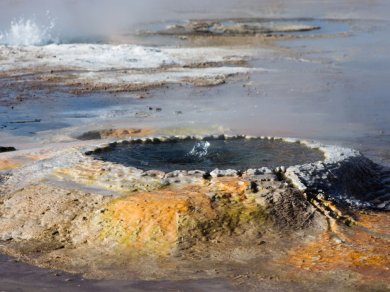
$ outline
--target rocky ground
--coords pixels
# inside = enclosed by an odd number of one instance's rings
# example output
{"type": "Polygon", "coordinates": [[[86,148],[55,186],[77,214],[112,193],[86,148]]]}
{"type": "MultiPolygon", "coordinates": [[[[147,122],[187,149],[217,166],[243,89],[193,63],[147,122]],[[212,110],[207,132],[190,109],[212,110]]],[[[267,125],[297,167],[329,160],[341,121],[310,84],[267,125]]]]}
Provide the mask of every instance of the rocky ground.
{"type": "MultiPolygon", "coordinates": [[[[0,231],[2,252],[39,267],[81,274],[88,278],[116,281],[121,280],[174,280],[188,288],[192,280],[203,279],[205,287],[213,284],[216,278],[225,279],[219,284],[229,289],[244,288],[250,290],[262,287],[268,289],[323,290],[331,288],[342,290],[385,290],[389,288],[390,256],[387,249],[390,238],[387,229],[389,217],[387,213],[356,210],[335,205],[321,196],[316,198],[294,187],[288,179],[270,171],[238,173],[214,173],[208,178],[201,172],[175,172],[166,174],[158,171],[143,171],[93,159],[83,154],[87,141],[59,152],[53,149],[40,149],[39,153],[29,152],[30,157],[22,157],[11,151],[3,167],[0,209],[1,218],[0,231]],[[10,164],[17,159],[19,164],[12,172],[10,164]]],[[[80,282],[80,278],[63,274],[83,287],[105,282],[80,282]]],[[[132,129],[125,131],[121,128],[114,136],[121,132],[125,138],[130,130],[141,136],[144,131],[132,129]]],[[[148,287],[152,282],[142,282],[148,287]]]]}

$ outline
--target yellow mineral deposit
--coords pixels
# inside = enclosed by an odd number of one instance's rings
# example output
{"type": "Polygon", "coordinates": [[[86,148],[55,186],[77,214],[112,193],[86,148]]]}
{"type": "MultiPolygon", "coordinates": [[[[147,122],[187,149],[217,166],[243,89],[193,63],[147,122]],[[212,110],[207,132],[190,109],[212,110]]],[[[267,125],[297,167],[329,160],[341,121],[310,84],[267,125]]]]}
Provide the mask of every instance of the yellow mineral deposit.
{"type": "Polygon", "coordinates": [[[184,189],[175,192],[167,190],[158,191],[147,193],[138,193],[113,200],[107,206],[105,211],[102,215],[104,222],[101,239],[114,237],[119,244],[126,246],[137,253],[154,253],[164,255],[168,255],[177,245],[181,237],[187,235],[179,233],[181,221],[183,217],[197,216],[197,214],[191,215],[197,210],[201,210],[204,220],[214,214],[206,197],[201,193],[184,189]]]}
{"type": "Polygon", "coordinates": [[[16,161],[10,160],[6,159],[8,160],[0,160],[0,170],[10,170],[18,167],[19,165],[20,167],[20,163],[16,161]]]}

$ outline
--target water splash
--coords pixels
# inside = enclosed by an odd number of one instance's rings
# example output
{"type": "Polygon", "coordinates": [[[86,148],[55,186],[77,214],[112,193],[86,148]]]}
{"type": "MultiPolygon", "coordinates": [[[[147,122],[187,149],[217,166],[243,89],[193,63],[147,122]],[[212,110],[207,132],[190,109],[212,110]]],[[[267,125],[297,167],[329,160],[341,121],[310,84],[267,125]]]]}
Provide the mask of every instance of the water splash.
{"type": "Polygon", "coordinates": [[[210,147],[210,143],[207,141],[199,141],[201,142],[197,142],[192,149],[188,154],[188,155],[193,156],[199,158],[201,158],[207,155],[208,153],[208,148],[210,147]]]}
{"type": "Polygon", "coordinates": [[[37,46],[44,45],[52,43],[57,43],[58,41],[53,35],[53,30],[55,27],[55,21],[49,18],[48,14],[49,23],[46,25],[41,25],[37,23],[34,19],[27,19],[21,18],[17,20],[12,21],[8,30],[4,32],[0,32],[0,45],[19,46],[37,46]]]}

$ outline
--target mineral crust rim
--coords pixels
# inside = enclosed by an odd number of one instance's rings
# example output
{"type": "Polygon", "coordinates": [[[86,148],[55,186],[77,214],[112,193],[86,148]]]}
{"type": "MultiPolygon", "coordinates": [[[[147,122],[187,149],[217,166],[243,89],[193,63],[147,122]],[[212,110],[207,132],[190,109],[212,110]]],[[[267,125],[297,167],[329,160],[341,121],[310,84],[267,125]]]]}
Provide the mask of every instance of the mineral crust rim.
{"type": "MultiPolygon", "coordinates": [[[[94,159],[90,156],[98,151],[107,150],[118,144],[139,143],[157,143],[190,139],[194,140],[231,139],[258,139],[277,140],[289,143],[300,143],[311,149],[317,149],[324,154],[324,159],[320,161],[287,167],[281,166],[271,169],[265,167],[256,169],[248,169],[244,172],[233,169],[227,170],[216,169],[209,173],[211,177],[238,177],[242,175],[253,179],[258,175],[273,173],[299,190],[308,194],[315,196],[319,195],[337,203],[350,207],[365,208],[390,211],[390,169],[386,167],[376,164],[357,151],[349,148],[321,144],[317,142],[293,138],[238,135],[182,136],[150,136],[142,138],[130,138],[123,140],[109,140],[105,143],[77,146],[60,152],[49,158],[34,162],[20,169],[12,171],[12,175],[2,186],[20,188],[27,184],[26,176],[33,180],[45,177],[51,173],[53,169],[70,166],[80,162],[93,163],[94,159]]],[[[199,179],[207,173],[198,170],[188,171],[175,171],[167,173],[160,171],[145,171],[132,167],[127,167],[111,162],[105,162],[112,170],[128,169],[134,175],[133,179],[140,177],[156,179],[156,175],[163,180],[178,178],[185,180],[199,179]]]]}
{"type": "MultiPolygon", "coordinates": [[[[316,194],[322,194],[331,200],[354,207],[384,210],[390,210],[390,198],[386,197],[390,195],[390,187],[388,183],[390,170],[374,163],[357,151],[349,148],[322,144],[318,142],[295,138],[264,136],[232,135],[224,134],[220,135],[190,136],[159,136],[118,140],[82,149],[82,153],[87,157],[100,151],[106,151],[117,145],[137,143],[153,143],[170,142],[184,140],[213,140],[246,139],[276,140],[288,143],[299,143],[311,149],[317,149],[324,155],[324,159],[320,161],[287,167],[281,166],[272,169],[260,166],[256,169],[248,169],[243,172],[246,176],[253,176],[263,174],[274,173],[280,175],[294,187],[301,191],[316,194]],[[357,194],[355,184],[362,189],[362,193],[368,193],[367,200],[361,194],[357,194]],[[366,176],[367,180],[361,183],[362,178],[366,176]],[[384,196],[384,200],[377,200],[384,196]]],[[[158,170],[163,176],[176,177],[190,177],[209,174],[201,170],[184,171],[180,170],[166,173],[158,170]]],[[[213,177],[240,176],[242,172],[234,169],[222,170],[216,169],[208,173],[213,177]]],[[[151,171],[144,171],[130,166],[147,177],[151,171]]],[[[115,168],[116,163],[108,162],[115,168]]]]}
{"type": "MultiPolygon", "coordinates": [[[[238,139],[255,140],[266,140],[281,141],[287,143],[298,143],[303,145],[310,149],[318,149],[324,156],[324,160],[316,162],[314,164],[323,163],[321,164],[335,163],[339,163],[352,157],[361,156],[360,152],[349,148],[327,145],[312,141],[295,138],[291,138],[272,136],[260,136],[238,135],[231,135],[224,134],[220,135],[188,136],[183,135],[171,136],[152,136],[140,138],[132,138],[116,140],[109,142],[99,144],[82,149],[82,153],[87,156],[103,151],[109,150],[113,147],[122,144],[154,143],[159,143],[192,140],[202,141],[207,140],[234,140],[238,139]]],[[[264,172],[287,172],[287,170],[297,167],[312,165],[314,163],[305,163],[305,164],[287,167],[281,166],[272,169],[259,165],[259,169],[264,170],[264,172]]],[[[253,171],[256,169],[249,169],[247,171],[253,171]]],[[[219,176],[224,176],[221,172],[219,176]]],[[[296,187],[300,187],[297,182],[296,187]]],[[[217,168],[213,171],[219,171],[217,168]]],[[[196,172],[200,170],[192,170],[196,172]]]]}

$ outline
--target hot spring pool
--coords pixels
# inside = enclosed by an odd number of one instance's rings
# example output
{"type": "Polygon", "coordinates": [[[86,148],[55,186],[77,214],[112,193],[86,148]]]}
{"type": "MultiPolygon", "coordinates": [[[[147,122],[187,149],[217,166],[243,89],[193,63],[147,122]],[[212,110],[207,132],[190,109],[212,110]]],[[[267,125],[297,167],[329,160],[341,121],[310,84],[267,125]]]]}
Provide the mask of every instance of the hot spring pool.
{"type": "Polygon", "coordinates": [[[224,170],[229,169],[244,170],[253,168],[267,167],[271,169],[280,166],[289,166],[303,164],[323,160],[323,155],[321,151],[309,148],[304,145],[297,143],[289,143],[281,140],[255,139],[243,139],[210,139],[198,140],[194,139],[176,140],[161,142],[141,142],[132,141],[128,143],[117,144],[103,151],[95,151],[92,155],[97,159],[112,162],[145,170],[158,170],[166,172],[177,170],[194,170],[211,171],[217,168],[224,170]]]}

